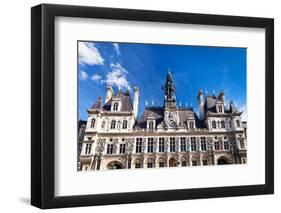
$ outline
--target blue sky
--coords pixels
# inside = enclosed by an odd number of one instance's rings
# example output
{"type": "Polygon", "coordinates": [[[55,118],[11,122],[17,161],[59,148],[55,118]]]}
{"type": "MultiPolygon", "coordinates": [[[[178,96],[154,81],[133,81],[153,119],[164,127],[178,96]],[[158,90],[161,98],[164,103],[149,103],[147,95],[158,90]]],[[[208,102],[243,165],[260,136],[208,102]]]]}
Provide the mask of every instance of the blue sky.
{"type": "Polygon", "coordinates": [[[222,89],[225,93],[227,104],[232,100],[237,107],[244,112],[244,117],[246,120],[246,48],[240,48],[211,47],[199,46],[193,46],[150,44],[117,43],[105,42],[86,42],[78,41],[78,97],[79,119],[87,119],[87,113],[86,109],[91,107],[98,97],[101,96],[103,101],[105,97],[105,89],[106,85],[111,85],[116,93],[119,89],[125,90],[129,89],[133,98],[133,86],[139,86],[140,95],[139,116],[143,111],[147,103],[150,107],[154,101],[154,106],[163,105],[164,93],[161,88],[164,85],[167,72],[169,68],[173,75],[176,88],[176,96],[178,105],[187,106],[193,106],[197,112],[197,94],[199,89],[203,89],[204,95],[218,94],[222,89]]]}

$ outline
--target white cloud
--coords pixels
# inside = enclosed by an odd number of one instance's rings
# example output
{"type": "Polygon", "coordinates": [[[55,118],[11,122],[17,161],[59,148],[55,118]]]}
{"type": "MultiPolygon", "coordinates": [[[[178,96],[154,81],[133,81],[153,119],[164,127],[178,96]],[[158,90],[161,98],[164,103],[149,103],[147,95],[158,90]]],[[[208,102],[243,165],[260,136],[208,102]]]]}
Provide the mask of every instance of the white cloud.
{"type": "Polygon", "coordinates": [[[87,72],[83,71],[85,70],[80,70],[79,77],[81,80],[87,80],[89,76],[88,76],[87,72]]]}
{"type": "Polygon", "coordinates": [[[103,65],[104,60],[99,51],[95,46],[93,43],[87,42],[79,42],[78,48],[79,60],[79,64],[97,65],[103,65]]]}
{"type": "Polygon", "coordinates": [[[101,78],[102,80],[102,76],[99,75],[95,73],[95,75],[94,73],[91,77],[91,80],[98,82],[102,81],[101,78]]]}
{"type": "Polygon", "coordinates": [[[128,83],[126,73],[127,75],[128,71],[122,67],[119,63],[113,64],[115,63],[111,63],[110,66],[112,69],[111,71],[107,73],[105,83],[112,86],[116,86],[121,89],[125,89],[123,88],[130,90],[131,88],[129,82],[128,83]]]}
{"type": "Polygon", "coordinates": [[[121,55],[120,49],[118,43],[113,43],[114,48],[117,54],[117,55],[121,55]]]}

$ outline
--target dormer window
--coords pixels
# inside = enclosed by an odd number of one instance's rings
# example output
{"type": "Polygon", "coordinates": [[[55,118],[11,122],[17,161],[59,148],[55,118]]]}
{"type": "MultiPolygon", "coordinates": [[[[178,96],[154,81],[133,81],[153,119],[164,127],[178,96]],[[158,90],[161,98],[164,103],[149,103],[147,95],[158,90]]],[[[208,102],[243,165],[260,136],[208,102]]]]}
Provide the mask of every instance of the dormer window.
{"type": "Polygon", "coordinates": [[[217,108],[217,112],[220,113],[224,113],[224,109],[222,105],[218,105],[217,108]]]}
{"type": "Polygon", "coordinates": [[[95,119],[93,119],[92,118],[90,127],[93,128],[95,127],[95,119]]]}
{"type": "Polygon", "coordinates": [[[116,102],[113,104],[113,111],[118,111],[119,104],[116,102]]]}
{"type": "Polygon", "coordinates": [[[194,129],[194,122],[192,121],[190,121],[189,125],[190,129],[194,129]]]}
{"type": "Polygon", "coordinates": [[[148,125],[148,129],[151,130],[153,130],[154,126],[154,122],[153,121],[149,121],[148,125]]]}

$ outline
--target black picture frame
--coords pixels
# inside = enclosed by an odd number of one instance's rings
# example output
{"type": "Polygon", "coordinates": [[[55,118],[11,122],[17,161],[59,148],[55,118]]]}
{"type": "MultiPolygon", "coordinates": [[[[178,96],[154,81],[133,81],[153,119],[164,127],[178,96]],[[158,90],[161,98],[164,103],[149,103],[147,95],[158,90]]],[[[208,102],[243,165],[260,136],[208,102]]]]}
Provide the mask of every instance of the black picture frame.
{"type": "Polygon", "coordinates": [[[274,193],[274,20],[270,18],[263,18],[184,13],[173,12],[119,9],[96,7],[74,6],[46,4],[42,4],[31,8],[31,102],[31,204],[37,207],[45,209],[50,208],[85,206],[130,203],[163,201],[204,198],[213,198],[233,196],[244,196],[251,195],[270,194],[274,193]],[[266,33],[265,64],[265,87],[266,101],[265,112],[266,118],[265,139],[265,184],[259,185],[232,186],[209,188],[187,189],[122,193],[64,196],[56,197],[54,194],[55,184],[54,179],[55,175],[54,166],[55,166],[54,155],[55,105],[54,64],[55,56],[54,52],[55,48],[54,43],[54,21],[57,16],[69,17],[92,18],[154,22],[191,24],[264,28],[266,33]]]}

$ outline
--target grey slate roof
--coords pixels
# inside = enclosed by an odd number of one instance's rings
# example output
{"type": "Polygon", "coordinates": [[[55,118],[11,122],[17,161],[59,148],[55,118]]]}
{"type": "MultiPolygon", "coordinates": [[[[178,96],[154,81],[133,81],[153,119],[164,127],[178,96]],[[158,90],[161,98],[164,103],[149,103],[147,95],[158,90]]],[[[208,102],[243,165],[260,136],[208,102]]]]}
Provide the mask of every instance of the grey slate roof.
{"type": "MultiPolygon", "coordinates": [[[[205,115],[208,111],[212,112],[216,112],[216,103],[218,102],[222,102],[222,100],[214,95],[210,96],[206,96],[204,104],[204,109],[205,115]]],[[[231,100],[230,105],[228,109],[225,107],[224,111],[227,113],[239,112],[237,108],[235,106],[233,102],[231,100]]]]}
{"type": "Polygon", "coordinates": [[[101,109],[102,107],[102,102],[101,97],[98,97],[98,99],[93,105],[91,108],[92,109],[101,109]]]}
{"type": "Polygon", "coordinates": [[[163,121],[164,116],[164,112],[163,107],[146,107],[142,115],[141,116],[137,121],[135,128],[139,129],[143,129],[146,128],[146,124],[148,117],[155,117],[156,121],[156,126],[163,121]]]}
{"type": "MultiPolygon", "coordinates": [[[[133,109],[133,108],[129,92],[123,92],[119,91],[114,98],[120,98],[121,100],[121,107],[120,111],[125,112],[134,110],[133,109]]],[[[112,98],[103,106],[103,110],[110,111],[112,103],[112,98]]]]}
{"type": "MultiPolygon", "coordinates": [[[[146,107],[143,113],[139,119],[138,119],[136,124],[135,127],[137,129],[145,129],[147,124],[148,117],[154,117],[156,121],[156,126],[162,122],[163,120],[164,122],[164,108],[162,107],[146,107]]],[[[199,118],[193,110],[194,109],[178,109],[179,121],[179,122],[183,123],[183,126],[186,127],[186,121],[189,119],[193,119],[195,120],[195,124],[197,128],[203,128],[204,126],[200,119],[199,118]]]]}
{"type": "Polygon", "coordinates": [[[205,102],[204,105],[204,109],[205,113],[209,111],[212,112],[216,112],[216,104],[218,101],[222,101],[219,99],[214,95],[211,96],[206,96],[205,102]]]}

